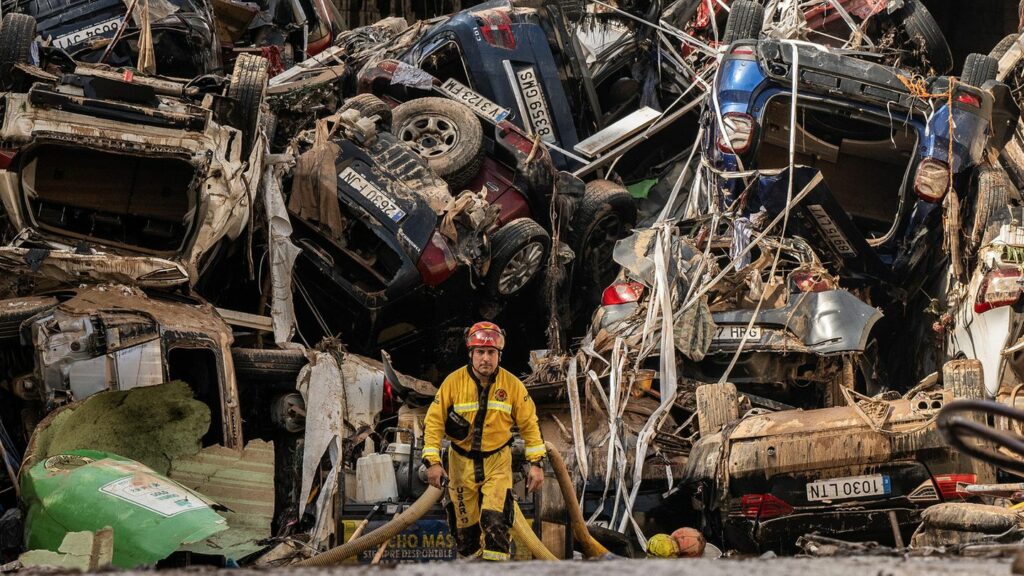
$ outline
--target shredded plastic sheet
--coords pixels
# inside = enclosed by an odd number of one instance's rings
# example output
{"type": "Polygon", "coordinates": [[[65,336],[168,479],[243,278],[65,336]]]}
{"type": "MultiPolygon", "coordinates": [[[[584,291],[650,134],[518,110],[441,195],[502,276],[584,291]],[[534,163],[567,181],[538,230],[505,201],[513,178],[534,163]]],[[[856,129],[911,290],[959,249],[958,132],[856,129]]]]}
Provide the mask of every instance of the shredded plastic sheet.
{"type": "Polygon", "coordinates": [[[270,243],[269,251],[271,286],[271,313],[275,342],[280,345],[290,342],[295,330],[295,318],[292,289],[292,272],[295,260],[301,251],[291,241],[292,227],[280,188],[280,180],[273,175],[275,167],[269,166],[265,169],[263,181],[264,200],[270,243]]]}

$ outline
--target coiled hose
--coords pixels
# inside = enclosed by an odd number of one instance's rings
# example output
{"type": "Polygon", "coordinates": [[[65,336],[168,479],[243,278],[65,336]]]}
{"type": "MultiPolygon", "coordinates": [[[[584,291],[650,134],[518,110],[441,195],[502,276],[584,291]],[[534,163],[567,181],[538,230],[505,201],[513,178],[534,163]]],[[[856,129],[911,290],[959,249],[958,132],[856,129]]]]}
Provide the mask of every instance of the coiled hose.
{"type": "MultiPolygon", "coordinates": [[[[294,564],[298,567],[320,567],[334,565],[362,552],[379,546],[402,532],[429,511],[440,499],[444,491],[430,485],[412,505],[380,528],[322,553],[294,564]]],[[[570,516],[570,521],[574,537],[580,544],[585,556],[608,558],[615,557],[590,535],[578,504],[570,476],[563,460],[557,450],[550,443],[546,443],[549,457],[570,516]]],[[[541,542],[531,528],[518,506],[515,502],[515,517],[511,532],[521,542],[525,545],[534,558],[542,560],[557,560],[553,553],[541,542]]]]}

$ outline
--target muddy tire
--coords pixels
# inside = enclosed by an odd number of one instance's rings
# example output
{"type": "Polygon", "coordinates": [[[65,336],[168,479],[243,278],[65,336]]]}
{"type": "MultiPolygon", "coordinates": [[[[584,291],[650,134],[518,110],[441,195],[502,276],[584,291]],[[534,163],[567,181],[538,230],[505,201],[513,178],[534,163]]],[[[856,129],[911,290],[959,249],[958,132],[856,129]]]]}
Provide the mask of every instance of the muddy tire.
{"type": "Polygon", "coordinates": [[[478,173],[483,162],[483,130],[477,117],[469,108],[455,101],[437,97],[425,97],[401,104],[392,110],[392,133],[427,161],[432,169],[449,184],[453,196],[458,194],[478,173]]]}
{"type": "Polygon", "coordinates": [[[236,375],[240,380],[255,381],[289,381],[294,382],[298,377],[300,370],[308,364],[308,360],[302,351],[291,350],[232,348],[232,357],[236,375]]]}
{"type": "Polygon", "coordinates": [[[2,23],[0,23],[0,85],[6,89],[10,88],[9,84],[9,75],[12,68],[17,64],[29,63],[31,59],[31,52],[33,43],[36,36],[36,20],[29,15],[16,13],[10,13],[3,16],[2,23]]]}
{"type": "Polygon", "coordinates": [[[0,301],[0,343],[17,343],[20,339],[20,329],[24,321],[57,305],[58,301],[55,297],[41,296],[25,298],[18,298],[0,301]]]}
{"type": "Polygon", "coordinates": [[[947,361],[943,367],[943,389],[952,392],[953,400],[968,399],[982,399],[985,395],[985,384],[982,363],[978,360],[970,359],[947,361]]]}
{"type": "Polygon", "coordinates": [[[225,96],[234,102],[231,125],[241,131],[243,139],[242,150],[243,159],[247,158],[257,137],[261,108],[266,96],[268,81],[268,63],[266,59],[252,54],[241,54],[236,60],[225,96]]]}
{"type": "Polygon", "coordinates": [[[977,188],[969,239],[970,252],[975,253],[986,242],[985,233],[993,217],[1008,205],[1011,184],[1007,175],[1000,167],[987,167],[979,170],[977,188]]]}
{"type": "Polygon", "coordinates": [[[1015,42],[1019,36],[1018,34],[1010,34],[998,42],[989,52],[988,56],[997,60],[1001,59],[1015,42]]]}
{"type": "Polygon", "coordinates": [[[519,218],[504,225],[491,236],[491,260],[487,275],[485,288],[489,296],[496,299],[505,298],[522,290],[545,267],[551,244],[550,235],[538,224],[530,218],[519,218]]]}
{"type": "Polygon", "coordinates": [[[989,56],[976,53],[971,53],[966,58],[960,79],[964,83],[976,87],[980,87],[987,81],[996,79],[998,68],[998,60],[989,56]]]}
{"type": "Polygon", "coordinates": [[[731,383],[716,384],[699,385],[696,390],[696,401],[700,436],[703,438],[718,432],[727,425],[739,419],[739,405],[737,392],[735,386],[731,383]]]}
{"type": "MultiPolygon", "coordinates": [[[[597,294],[613,281],[618,271],[611,258],[615,242],[629,234],[637,219],[637,210],[634,200],[626,188],[608,180],[601,179],[587,183],[585,191],[573,215],[571,229],[566,237],[566,242],[576,255],[572,265],[574,293],[579,297],[597,294]]],[[[590,304],[597,305],[596,300],[590,304]]]]}
{"type": "Polygon", "coordinates": [[[920,0],[905,0],[903,8],[895,13],[894,22],[902,26],[910,42],[925,53],[929,65],[939,74],[947,73],[952,67],[953,63],[951,52],[945,37],[934,18],[920,0]]]}
{"type": "Polygon", "coordinates": [[[762,29],[764,21],[764,9],[760,4],[747,0],[738,0],[732,4],[731,9],[722,38],[722,43],[727,45],[739,40],[752,39],[758,38],[762,29]]]}
{"type": "Polygon", "coordinates": [[[389,131],[392,123],[392,111],[390,107],[379,98],[372,94],[359,94],[346,100],[338,110],[339,113],[352,109],[357,110],[362,116],[367,117],[377,116],[379,119],[377,124],[381,129],[389,131]]]}

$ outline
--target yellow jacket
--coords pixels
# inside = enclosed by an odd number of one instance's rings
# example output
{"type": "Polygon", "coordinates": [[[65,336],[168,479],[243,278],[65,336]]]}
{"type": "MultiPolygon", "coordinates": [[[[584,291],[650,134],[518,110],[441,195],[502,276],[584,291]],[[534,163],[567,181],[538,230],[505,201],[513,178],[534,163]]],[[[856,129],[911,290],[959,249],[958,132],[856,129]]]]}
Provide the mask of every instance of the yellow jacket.
{"type": "Polygon", "coordinates": [[[513,424],[517,426],[526,446],[525,451],[527,459],[532,462],[541,459],[546,452],[539,428],[535,406],[522,382],[506,370],[499,368],[485,398],[480,397],[481,387],[470,368],[466,366],[450,374],[441,385],[427,413],[425,420],[423,459],[432,464],[440,463],[441,440],[445,437],[445,422],[450,408],[467,420],[471,424],[469,433],[465,439],[460,441],[450,438],[453,444],[465,451],[477,450],[487,452],[498,449],[508,442],[511,437],[513,424]],[[478,446],[473,446],[476,435],[476,422],[482,401],[487,405],[483,423],[483,430],[478,446]]]}

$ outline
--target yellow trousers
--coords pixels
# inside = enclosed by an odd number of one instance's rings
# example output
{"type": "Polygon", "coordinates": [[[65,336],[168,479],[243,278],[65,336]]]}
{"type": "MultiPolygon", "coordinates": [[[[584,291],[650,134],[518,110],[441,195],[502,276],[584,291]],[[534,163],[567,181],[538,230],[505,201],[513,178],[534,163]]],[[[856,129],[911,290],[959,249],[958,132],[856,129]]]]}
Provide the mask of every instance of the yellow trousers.
{"type": "Polygon", "coordinates": [[[479,556],[486,560],[500,561],[509,559],[510,545],[509,530],[513,520],[511,449],[507,446],[497,452],[478,460],[466,457],[453,450],[449,450],[449,480],[448,491],[451,502],[450,519],[454,519],[455,535],[461,557],[479,556]]]}

